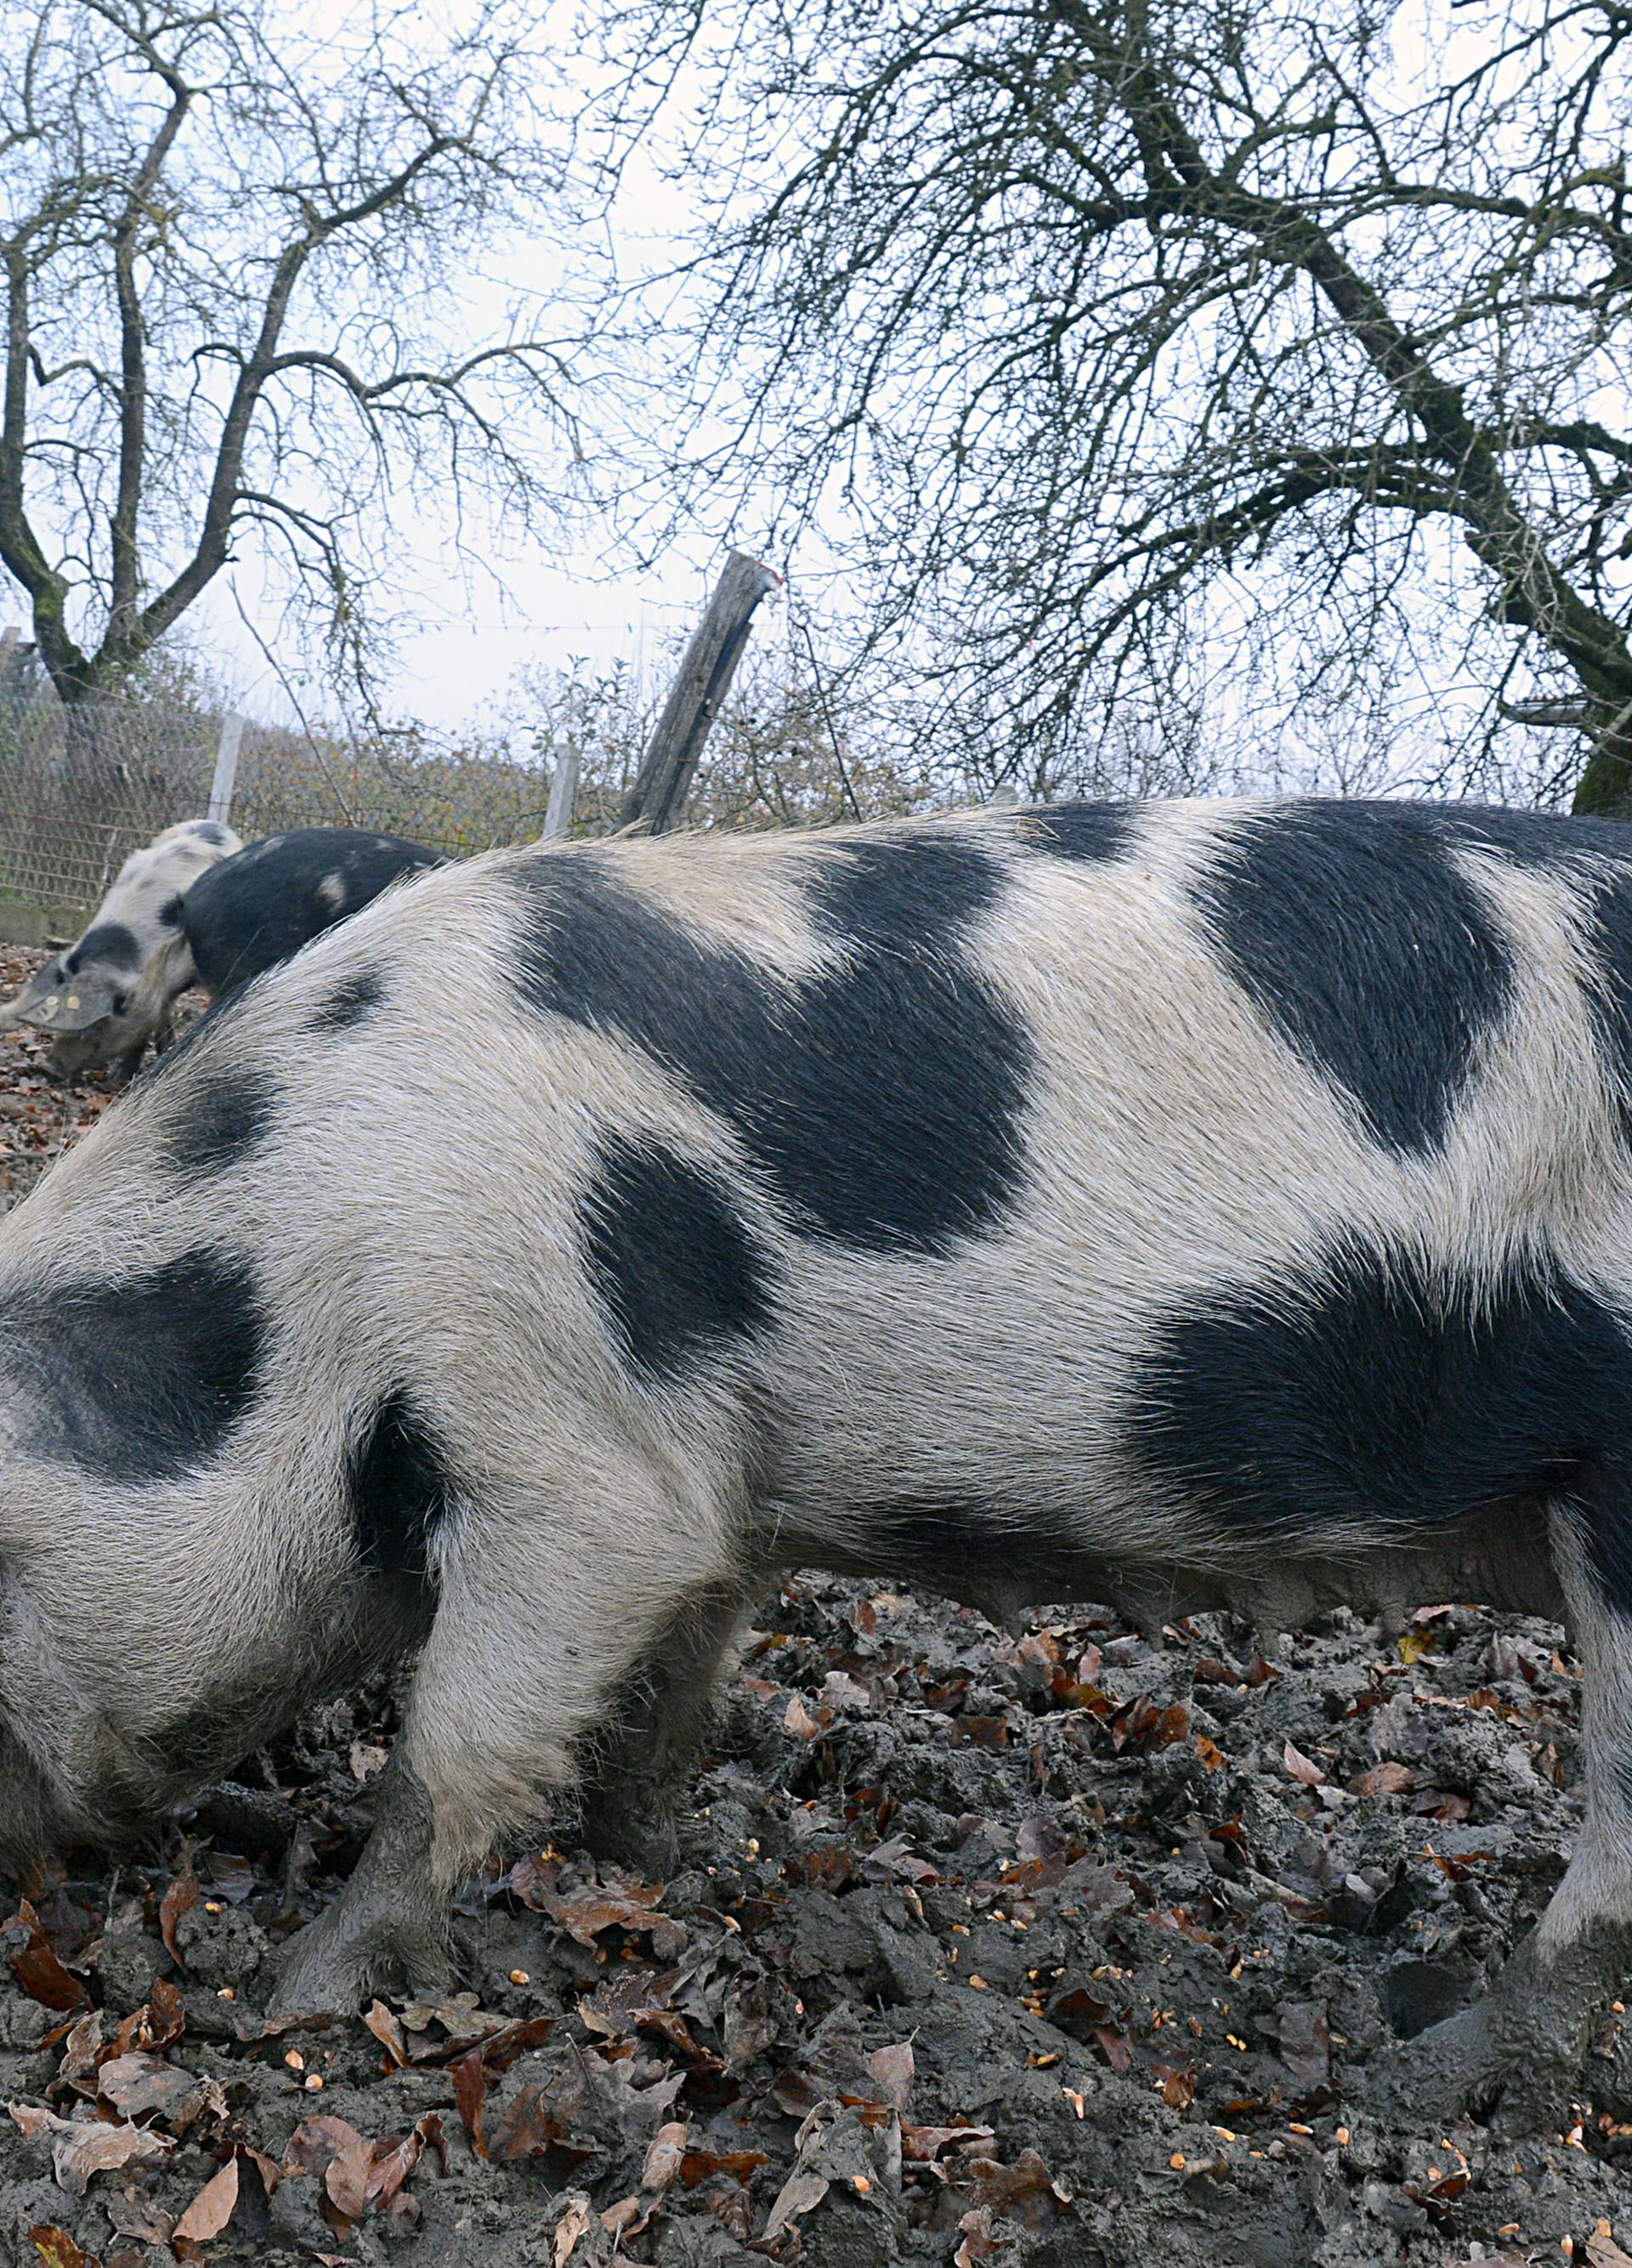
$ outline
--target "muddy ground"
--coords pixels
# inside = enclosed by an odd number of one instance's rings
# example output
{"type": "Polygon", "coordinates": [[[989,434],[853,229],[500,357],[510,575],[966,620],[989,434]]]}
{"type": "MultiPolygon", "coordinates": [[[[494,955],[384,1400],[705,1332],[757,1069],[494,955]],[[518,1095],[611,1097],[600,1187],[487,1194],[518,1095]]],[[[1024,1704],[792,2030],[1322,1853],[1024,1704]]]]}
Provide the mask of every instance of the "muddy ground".
{"type": "MultiPolygon", "coordinates": [[[[268,2026],[256,2007],[268,1954],[332,1895],[358,1851],[393,1720],[383,1690],[327,1706],[165,1827],[136,1864],[66,1852],[21,1889],[0,1946],[0,2254],[23,2264],[401,2262],[405,2268],[553,2268],[627,2258],[683,2268],[771,2260],[834,2268],[916,2260],[1055,2268],[1309,2268],[1309,2264],[1577,2261],[1626,2268],[1632,2244],[1632,2037],[1611,2014],[1569,2131],[1516,2142],[1470,2122],[1406,2128],[1372,2115],[1367,2073],[1387,2041],[1460,2004],[1536,1915],[1561,1873],[1579,1812],[1577,1675],[1556,1627],[1428,1600],[1402,1642],[1344,1613],[1268,1647],[1227,1617],[1184,1622],[1151,1647],[1092,1604],[1045,1609],[1018,1639],[957,1609],[889,1587],[797,1577],[766,1603],[688,1792],[682,1870],[660,1886],[593,1869],[563,1817],[547,1845],[496,1858],[463,1897],[456,1928],[463,1992],[445,2007],[378,2004],[368,2017],[268,2026]]],[[[31,1040],[0,1038],[0,1206],[107,1101],[44,1079],[31,1040]]]]}

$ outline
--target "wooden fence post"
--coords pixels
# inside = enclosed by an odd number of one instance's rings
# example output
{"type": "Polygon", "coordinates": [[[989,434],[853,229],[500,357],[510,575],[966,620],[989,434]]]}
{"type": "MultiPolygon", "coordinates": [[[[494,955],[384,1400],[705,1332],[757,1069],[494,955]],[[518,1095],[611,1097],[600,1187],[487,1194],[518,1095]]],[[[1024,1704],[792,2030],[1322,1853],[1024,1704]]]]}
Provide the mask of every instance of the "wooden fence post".
{"type": "Polygon", "coordinates": [[[570,827],[580,766],[580,748],[576,738],[568,741],[562,753],[558,755],[552,779],[541,841],[550,841],[566,837],[570,827]]]}
{"type": "Polygon", "coordinates": [[[242,716],[230,714],[223,718],[207,814],[208,819],[225,824],[230,821],[239,756],[244,726],[242,716]]]}
{"type": "Polygon", "coordinates": [[[643,821],[652,834],[669,830],[679,819],[709,733],[746,644],[753,614],[762,598],[781,586],[782,578],[748,555],[732,550],[701,623],[688,643],[675,681],[619,816],[621,827],[643,821]]]}

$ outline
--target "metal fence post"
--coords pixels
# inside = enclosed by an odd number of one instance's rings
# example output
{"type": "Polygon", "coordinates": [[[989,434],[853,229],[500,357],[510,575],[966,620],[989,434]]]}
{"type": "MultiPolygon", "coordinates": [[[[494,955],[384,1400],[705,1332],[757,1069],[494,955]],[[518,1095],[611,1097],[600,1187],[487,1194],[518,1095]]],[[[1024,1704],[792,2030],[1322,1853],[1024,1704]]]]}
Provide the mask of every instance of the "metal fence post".
{"type": "Polygon", "coordinates": [[[225,823],[230,821],[244,719],[234,713],[223,718],[208,808],[209,820],[225,823]]]}
{"type": "Polygon", "coordinates": [[[569,740],[562,753],[558,757],[552,779],[541,841],[549,841],[564,837],[570,831],[579,771],[580,752],[577,740],[569,740]]]}

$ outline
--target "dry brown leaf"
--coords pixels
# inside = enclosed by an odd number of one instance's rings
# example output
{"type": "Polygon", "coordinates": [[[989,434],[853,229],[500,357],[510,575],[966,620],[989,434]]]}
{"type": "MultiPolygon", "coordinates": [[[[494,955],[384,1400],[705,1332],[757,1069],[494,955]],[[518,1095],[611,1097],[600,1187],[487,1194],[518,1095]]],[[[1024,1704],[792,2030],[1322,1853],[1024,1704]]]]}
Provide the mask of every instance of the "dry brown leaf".
{"type": "Polygon", "coordinates": [[[989,2146],[995,2139],[994,2129],[976,2125],[920,2126],[904,2124],[901,2128],[902,2155],[907,2161],[926,2163],[934,2161],[943,2151],[954,2146],[989,2146]]]}
{"type": "Polygon", "coordinates": [[[193,1864],[193,1845],[189,1843],[185,1852],[182,1866],[165,1890],[160,1904],[160,1933],[166,1949],[181,1968],[187,1967],[176,1941],[176,1928],[182,1916],[197,1903],[199,1889],[193,1864]]]}
{"type": "Polygon", "coordinates": [[[1632,2257],[1601,2228],[1597,2228],[1585,2240],[1585,2256],[1591,2268],[1632,2268],[1632,2257]]]}
{"type": "Polygon", "coordinates": [[[45,2268],[98,2268],[98,2264],[65,2232],[55,2226],[37,2226],[30,2228],[28,2237],[45,2268]]]}
{"type": "Polygon", "coordinates": [[[346,2130],[337,2139],[335,2151],[324,2174],[325,2188],[337,2211],[352,2221],[361,2217],[367,2205],[370,2176],[374,2164],[374,2146],[344,2120],[334,2119],[333,2126],[346,2130]]]}
{"type": "Polygon", "coordinates": [[[1349,1792],[1359,1797],[1372,1797],[1386,1794],[1400,1794],[1411,1792],[1415,1786],[1415,1776],[1409,1767],[1397,1761],[1384,1760],[1364,1771],[1349,1783],[1349,1792]]]}
{"type": "Polygon", "coordinates": [[[482,2127],[482,2112],[487,2089],[487,2079],[479,2050],[473,2050],[451,2066],[456,2104],[474,2154],[481,2160],[488,2154],[482,2127]]]}
{"type": "Polygon", "coordinates": [[[23,1942],[8,1954],[8,1964],[25,1992],[40,2004],[61,2013],[84,2007],[88,1997],[85,1984],[65,1967],[47,1938],[31,1903],[26,1898],[20,1900],[18,1911],[3,1925],[5,1936],[20,1932],[23,1942]]]}
{"type": "Polygon", "coordinates": [[[135,2162],[157,2161],[176,2146],[171,2139],[129,2124],[113,2124],[93,2118],[68,2120],[37,2107],[12,2102],[7,2106],[13,2120],[27,2139],[50,2140],[55,2176],[59,2185],[71,2195],[82,2195],[94,2175],[135,2162]]]}
{"type": "Polygon", "coordinates": [[[373,2162],[367,2181],[367,2200],[383,2211],[391,2202],[417,2165],[426,2145],[424,2133],[416,2126],[408,2136],[393,2145],[379,2140],[374,2144],[373,2162]]]}
{"type": "Polygon", "coordinates": [[[887,2044],[867,2054],[864,2060],[880,2089],[880,2098],[897,2112],[905,2113],[913,2082],[915,2067],[913,2049],[908,2042],[887,2044]]]}
{"type": "Polygon", "coordinates": [[[194,2075],[150,2053],[136,2052],[109,2058],[99,2068],[97,2091],[122,2118],[133,2119],[151,2112],[168,2121],[199,2088],[194,2075]]]}
{"type": "Polygon", "coordinates": [[[823,1728],[809,1711],[801,1697],[796,1692],[789,1701],[783,1719],[786,1728],[797,1737],[808,1742],[819,1737],[823,1728]]]}
{"type": "Polygon", "coordinates": [[[761,2241],[768,2243],[774,2241],[797,2220],[811,2211],[826,2198],[830,2185],[828,2179],[815,2173],[796,2169],[788,2177],[772,2205],[761,2241]]]}
{"type": "Polygon", "coordinates": [[[1283,1746],[1283,1764],[1289,1776],[1312,1788],[1327,1785],[1327,1777],[1322,1768],[1299,1751],[1289,1739],[1283,1746]]]}
{"type": "Polygon", "coordinates": [[[407,2041],[401,2024],[385,2003],[376,1999],[363,2019],[364,2024],[384,2047],[393,2068],[401,2069],[408,2066],[409,2060],[407,2041]]]}
{"type": "Polygon", "coordinates": [[[658,2127],[648,2146],[643,2168],[642,2184],[648,2191],[662,2192],[669,2188],[679,2175],[688,2137],[687,2121],[669,2122],[658,2127]]]}
{"type": "Polygon", "coordinates": [[[563,2268],[582,2239],[594,2225],[595,2216],[590,2199],[578,2192],[569,2197],[553,2235],[551,2252],[551,2268],[563,2268]]]}
{"type": "Polygon", "coordinates": [[[239,2196],[239,2173],[238,2161],[235,2156],[227,2161],[196,2195],[175,2223],[173,2238],[201,2242],[212,2239],[224,2229],[236,2206],[239,2196]]]}

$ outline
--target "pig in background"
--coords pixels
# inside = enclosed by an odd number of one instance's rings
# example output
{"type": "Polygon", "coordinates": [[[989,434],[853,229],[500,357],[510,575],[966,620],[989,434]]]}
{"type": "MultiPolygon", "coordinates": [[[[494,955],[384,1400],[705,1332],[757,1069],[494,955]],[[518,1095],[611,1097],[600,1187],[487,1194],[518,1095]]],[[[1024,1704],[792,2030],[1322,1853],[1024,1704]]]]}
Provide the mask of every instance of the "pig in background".
{"type": "Polygon", "coordinates": [[[414,843],[354,829],[319,828],[275,835],[244,849],[236,835],[216,821],[192,821],[170,829],[127,861],[93,923],[72,947],[49,962],[0,1013],[0,1029],[33,1022],[54,1035],[48,1068],[65,1078],[107,1067],[126,1079],[136,1070],[150,1040],[162,1049],[169,1041],[175,1003],[195,983],[217,998],[290,955],[403,876],[445,862],[442,854],[414,843]]]}
{"type": "Polygon", "coordinates": [[[179,932],[180,910],[187,893],[210,866],[240,849],[239,837],[219,821],[197,820],[171,827],[125,861],[92,923],[75,943],[46,963],[13,999],[0,1008],[0,1030],[31,1023],[52,1035],[48,1068],[64,1079],[106,1068],[122,1079],[133,1075],[151,1040],[163,1045],[168,1038],[174,1002],[193,980],[192,958],[179,932]]]}
{"type": "Polygon", "coordinates": [[[1618,826],[1430,806],[1246,803],[1057,806],[746,840],[702,836],[505,852],[421,876],[234,995],[103,1119],[0,1228],[0,1816],[16,1848],[133,1829],[364,1670],[418,1649],[371,1839],[344,1895],[288,1948],[277,1997],[288,2006],[352,2006],[379,1983],[442,1984],[448,1897],[464,1871],[577,1778],[599,1847],[665,1864],[664,1786],[704,1721],[709,1683],[755,1594],[788,1565],[895,1573],[1001,1614],[1039,1600],[1104,1599],[1158,1620],[1224,1605],[1277,1628],[1340,1599],[1396,1617],[1410,1601],[1466,1597],[1570,1618],[1584,1668],[1583,1835],[1545,1917],[1476,2006],[1401,2051],[1400,2086],[1417,2111],[1499,2097],[1511,2122],[1537,2122],[1577,2091],[1595,2018],[1632,1971],[1632,839],[1618,826]]]}
{"type": "Polygon", "coordinates": [[[402,877],[446,863],[444,854],[417,843],[359,829],[311,828],[269,836],[223,861],[187,894],[180,923],[200,982],[216,1000],[290,956],[334,924],[349,917],[402,877]]]}

